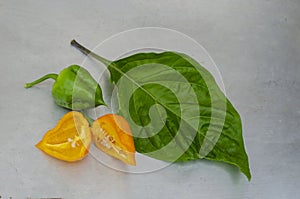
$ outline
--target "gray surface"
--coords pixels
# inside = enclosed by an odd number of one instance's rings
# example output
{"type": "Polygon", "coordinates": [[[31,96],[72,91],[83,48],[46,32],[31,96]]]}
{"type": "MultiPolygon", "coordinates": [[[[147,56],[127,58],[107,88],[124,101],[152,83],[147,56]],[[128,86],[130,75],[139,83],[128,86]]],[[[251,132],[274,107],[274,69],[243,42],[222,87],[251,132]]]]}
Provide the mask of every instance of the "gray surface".
{"type": "Polygon", "coordinates": [[[300,2],[296,0],[278,1],[241,1],[237,0],[199,1],[129,1],[77,1],[2,1],[0,3],[0,55],[1,61],[0,96],[0,120],[1,124],[0,145],[0,195],[5,198],[10,196],[14,198],[37,197],[90,198],[190,198],[300,198],[300,193],[300,136],[299,132],[300,106],[300,35],[300,2]],[[155,172],[144,174],[127,174],[107,168],[89,156],[83,161],[73,164],[69,164],[47,157],[34,147],[44,132],[53,127],[65,111],[55,106],[51,98],[51,80],[33,89],[27,90],[23,89],[24,83],[50,71],[55,72],[72,63],[81,63],[84,57],[69,46],[68,42],[74,37],[88,46],[93,46],[115,33],[129,29],[143,26],[158,26],[178,30],[194,38],[206,48],[219,67],[223,78],[227,94],[242,116],[245,142],[250,161],[253,181],[249,182],[235,168],[223,164],[206,161],[197,161],[186,164],[176,164],[155,172]]]}

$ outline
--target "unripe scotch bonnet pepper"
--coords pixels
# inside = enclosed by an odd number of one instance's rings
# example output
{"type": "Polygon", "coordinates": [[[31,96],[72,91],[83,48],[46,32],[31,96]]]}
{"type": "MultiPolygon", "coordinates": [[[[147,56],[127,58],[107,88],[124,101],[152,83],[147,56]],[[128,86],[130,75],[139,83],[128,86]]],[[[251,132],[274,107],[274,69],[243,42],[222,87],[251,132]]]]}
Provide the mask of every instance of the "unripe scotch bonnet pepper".
{"type": "Polygon", "coordinates": [[[48,74],[42,77],[41,78],[30,83],[25,84],[25,88],[29,88],[47,79],[51,78],[55,80],[52,89],[52,95],[56,104],[63,107],[73,110],[83,110],[88,108],[92,108],[96,107],[100,105],[105,105],[103,99],[101,87],[99,85],[93,78],[89,72],[84,68],[77,65],[71,65],[61,71],[59,75],[55,74],[48,74]]]}

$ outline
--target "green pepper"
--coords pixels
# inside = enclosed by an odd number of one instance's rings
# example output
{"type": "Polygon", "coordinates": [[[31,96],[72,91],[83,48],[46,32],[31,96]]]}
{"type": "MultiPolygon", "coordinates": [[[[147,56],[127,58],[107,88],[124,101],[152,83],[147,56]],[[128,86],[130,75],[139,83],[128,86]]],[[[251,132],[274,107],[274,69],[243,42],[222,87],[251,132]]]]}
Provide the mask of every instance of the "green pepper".
{"type": "Polygon", "coordinates": [[[59,75],[51,73],[44,76],[30,83],[25,84],[25,88],[29,88],[47,79],[51,78],[55,80],[52,89],[52,95],[56,104],[63,107],[73,110],[84,110],[84,109],[96,107],[100,105],[106,105],[103,99],[101,87],[99,85],[93,78],[89,72],[84,68],[77,65],[71,65],[61,71],[59,75]]]}

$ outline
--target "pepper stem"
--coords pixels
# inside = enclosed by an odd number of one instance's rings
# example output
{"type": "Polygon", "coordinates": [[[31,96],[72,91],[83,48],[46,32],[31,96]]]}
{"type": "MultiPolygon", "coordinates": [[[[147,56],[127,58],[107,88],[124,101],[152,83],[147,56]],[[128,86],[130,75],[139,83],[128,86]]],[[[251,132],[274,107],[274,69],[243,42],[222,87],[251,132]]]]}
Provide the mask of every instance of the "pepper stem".
{"type": "Polygon", "coordinates": [[[53,73],[45,75],[44,76],[32,82],[28,83],[27,82],[24,86],[25,88],[29,88],[37,84],[46,80],[50,78],[56,80],[58,75],[53,73]]]}
{"type": "Polygon", "coordinates": [[[88,56],[90,56],[98,60],[107,66],[108,66],[113,62],[111,61],[110,61],[98,55],[85,47],[80,44],[75,40],[73,40],[70,42],[72,46],[73,46],[83,53],[84,54],[88,56]]]}

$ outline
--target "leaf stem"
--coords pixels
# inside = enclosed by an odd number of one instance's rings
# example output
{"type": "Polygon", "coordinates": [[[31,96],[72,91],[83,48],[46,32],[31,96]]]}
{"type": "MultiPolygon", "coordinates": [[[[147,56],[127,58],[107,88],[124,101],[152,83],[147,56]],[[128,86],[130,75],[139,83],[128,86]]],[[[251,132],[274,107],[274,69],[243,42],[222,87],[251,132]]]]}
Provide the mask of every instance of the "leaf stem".
{"type": "Polygon", "coordinates": [[[27,82],[24,86],[25,88],[29,88],[37,84],[46,80],[50,78],[56,80],[58,75],[53,73],[45,75],[44,76],[32,82],[28,83],[27,82]]]}
{"type": "Polygon", "coordinates": [[[113,62],[111,61],[110,61],[98,55],[85,47],[80,44],[75,40],[74,39],[70,42],[72,46],[76,48],[84,54],[88,56],[90,56],[98,60],[107,66],[108,66],[113,62]]]}
{"type": "Polygon", "coordinates": [[[81,111],[81,112],[88,122],[91,127],[92,125],[94,121],[95,120],[91,118],[85,111],[81,111]]]}

